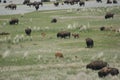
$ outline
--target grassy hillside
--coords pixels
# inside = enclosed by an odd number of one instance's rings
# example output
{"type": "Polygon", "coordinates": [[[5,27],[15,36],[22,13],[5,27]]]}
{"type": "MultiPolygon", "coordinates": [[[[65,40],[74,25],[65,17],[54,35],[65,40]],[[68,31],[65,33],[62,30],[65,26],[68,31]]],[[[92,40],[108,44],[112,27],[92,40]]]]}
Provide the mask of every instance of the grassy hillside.
{"type": "Polygon", "coordinates": [[[74,9],[66,10],[44,11],[38,11],[21,15],[16,15],[0,16],[0,32],[8,32],[11,34],[9,35],[0,35],[0,80],[89,80],[118,80],[120,79],[120,75],[116,76],[117,77],[108,76],[104,78],[99,78],[97,74],[98,71],[93,71],[85,68],[86,64],[90,63],[91,61],[99,59],[108,62],[111,67],[115,67],[119,69],[120,69],[120,37],[120,33],[118,33],[111,31],[101,31],[98,29],[102,26],[111,27],[111,26],[115,29],[119,29],[120,21],[120,11],[119,7],[107,7],[105,8],[94,8],[80,9],[78,10],[74,9]],[[57,32],[61,31],[64,30],[69,31],[72,33],[79,33],[80,37],[81,38],[75,39],[72,35],[70,39],[58,39],[56,36],[57,32]],[[85,39],[85,38],[89,37],[93,39],[95,43],[94,47],[90,49],[86,48],[85,39]],[[14,17],[17,17],[20,21],[18,25],[9,25],[9,20],[14,17]],[[115,14],[114,18],[106,20],[105,21],[104,16],[106,12],[114,12],[115,14]],[[29,27],[33,30],[31,36],[26,36],[24,29],[26,28],[29,27]],[[62,52],[64,56],[64,58],[60,59],[59,58],[55,58],[55,53],[57,52],[62,52]],[[52,23],[50,22],[52,18],[57,18],[58,22],[56,23],[52,23]],[[81,26],[82,25],[86,26],[86,30],[84,30],[80,31],[79,27],[81,26]],[[43,36],[42,37],[41,33],[45,33],[47,35],[43,36]]]}

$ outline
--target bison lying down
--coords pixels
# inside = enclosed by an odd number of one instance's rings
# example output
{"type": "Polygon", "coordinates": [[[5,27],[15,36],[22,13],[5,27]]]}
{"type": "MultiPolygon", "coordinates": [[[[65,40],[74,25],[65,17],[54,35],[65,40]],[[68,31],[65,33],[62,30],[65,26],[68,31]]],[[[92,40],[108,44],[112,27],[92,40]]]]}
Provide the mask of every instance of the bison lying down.
{"type": "Polygon", "coordinates": [[[99,77],[104,77],[110,74],[113,75],[111,76],[118,75],[119,74],[119,70],[117,68],[105,67],[99,71],[98,74],[99,77]]]}
{"type": "Polygon", "coordinates": [[[86,69],[87,68],[94,70],[98,70],[102,69],[102,68],[107,66],[108,64],[109,63],[99,60],[95,61],[94,61],[86,65],[86,69]]]}

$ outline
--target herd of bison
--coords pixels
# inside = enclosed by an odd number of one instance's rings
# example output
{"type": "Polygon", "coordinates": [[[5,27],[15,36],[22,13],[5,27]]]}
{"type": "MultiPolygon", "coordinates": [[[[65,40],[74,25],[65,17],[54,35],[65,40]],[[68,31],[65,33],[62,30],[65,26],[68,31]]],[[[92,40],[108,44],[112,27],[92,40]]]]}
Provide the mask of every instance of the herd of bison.
{"type": "MultiPolygon", "coordinates": [[[[99,60],[95,60],[97,61],[94,61],[86,65],[86,68],[89,69],[95,70],[99,70],[98,72],[98,76],[100,77],[104,77],[108,75],[110,75],[114,76],[119,74],[119,70],[116,68],[110,67],[110,65],[106,62],[99,60]]],[[[63,39],[70,38],[71,36],[71,35],[75,38],[79,38],[79,34],[71,34],[71,32],[67,31],[61,31],[57,33],[56,32],[56,37],[59,38],[63,39]]],[[[29,6],[35,6],[36,10],[38,10],[39,6],[39,5],[43,6],[43,3],[41,2],[30,2],[30,0],[24,0],[23,4],[25,4],[29,6]]],[[[80,6],[85,5],[85,2],[83,2],[79,0],[65,0],[64,3],[65,4],[69,4],[73,5],[74,4],[79,3],[80,6]]],[[[94,46],[94,40],[90,38],[86,38],[85,40],[86,44],[87,47],[85,48],[93,48],[94,46]]],[[[9,22],[10,26],[11,25],[19,24],[19,19],[17,18],[12,18],[9,22]]],[[[106,19],[112,18],[114,17],[114,13],[106,13],[104,17],[106,19]]],[[[25,30],[25,34],[29,36],[31,35],[32,31],[32,29],[30,28],[26,28],[25,30]]],[[[14,4],[10,4],[4,7],[7,8],[16,9],[17,7],[18,6],[14,4]]],[[[64,57],[62,53],[58,52],[56,54],[55,52],[55,57],[63,58],[64,57]]],[[[113,0],[113,2],[111,0],[107,0],[108,5],[109,4],[114,3],[117,3],[117,0],[113,0]]],[[[51,23],[57,23],[57,19],[55,18],[51,20],[51,23]]],[[[2,32],[1,34],[0,32],[0,35],[8,35],[10,34],[6,32],[2,32]]],[[[103,31],[107,28],[105,27],[100,27],[100,30],[103,31]]],[[[57,6],[59,5],[59,2],[54,2],[54,5],[57,6]]],[[[98,2],[102,3],[102,0],[95,0],[98,2]]],[[[89,0],[85,0],[87,1],[89,0]]]]}

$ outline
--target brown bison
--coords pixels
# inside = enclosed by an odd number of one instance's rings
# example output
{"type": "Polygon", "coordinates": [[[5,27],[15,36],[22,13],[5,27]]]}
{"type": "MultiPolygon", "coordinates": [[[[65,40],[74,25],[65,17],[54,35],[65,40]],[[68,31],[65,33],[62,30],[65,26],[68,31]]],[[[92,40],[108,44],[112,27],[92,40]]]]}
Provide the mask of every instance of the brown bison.
{"type": "Polygon", "coordinates": [[[101,60],[97,60],[95,61],[94,61],[86,65],[86,69],[87,68],[94,70],[98,70],[102,69],[102,68],[107,66],[108,64],[108,63],[101,60]]]}
{"type": "Polygon", "coordinates": [[[16,4],[10,4],[6,6],[5,7],[5,8],[12,9],[12,10],[16,10],[17,6],[16,4]]]}
{"type": "Polygon", "coordinates": [[[105,77],[110,74],[113,76],[118,75],[119,74],[119,70],[117,68],[105,67],[103,68],[98,72],[98,76],[101,77],[105,77]]]}
{"type": "Polygon", "coordinates": [[[79,38],[79,34],[75,33],[71,35],[75,38],[79,38]]]}
{"type": "Polygon", "coordinates": [[[31,28],[26,28],[25,31],[26,35],[30,36],[32,31],[31,28]]]}
{"type": "Polygon", "coordinates": [[[55,19],[54,17],[51,21],[51,23],[56,23],[57,21],[56,17],[55,19]]]}
{"type": "Polygon", "coordinates": [[[66,31],[62,31],[57,33],[57,38],[68,38],[66,37],[70,38],[71,34],[71,33],[66,31]]]}
{"type": "Polygon", "coordinates": [[[94,43],[93,39],[89,38],[84,39],[86,40],[87,49],[88,48],[93,48],[94,44],[94,43]]]}
{"type": "Polygon", "coordinates": [[[62,53],[60,52],[56,52],[55,55],[56,59],[57,57],[62,58],[64,57],[62,53]]]}
{"type": "Polygon", "coordinates": [[[17,24],[19,23],[19,20],[16,18],[12,18],[9,22],[10,25],[17,24]]]}
{"type": "Polygon", "coordinates": [[[113,18],[114,17],[114,13],[106,13],[105,18],[106,19],[113,18]]]}

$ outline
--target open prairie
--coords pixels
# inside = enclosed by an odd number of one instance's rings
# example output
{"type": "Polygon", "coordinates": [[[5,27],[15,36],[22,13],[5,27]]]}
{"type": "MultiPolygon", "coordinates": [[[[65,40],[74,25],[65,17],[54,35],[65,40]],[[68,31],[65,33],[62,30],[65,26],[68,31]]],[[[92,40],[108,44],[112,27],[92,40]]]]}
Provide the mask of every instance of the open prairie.
{"type": "Polygon", "coordinates": [[[86,65],[92,61],[95,60],[101,60],[105,61],[109,63],[109,66],[117,68],[120,70],[120,15],[120,7],[116,6],[114,7],[89,8],[73,9],[62,10],[46,11],[37,11],[30,13],[14,15],[2,16],[0,16],[0,33],[4,32],[11,33],[7,35],[0,35],[0,80],[118,80],[120,79],[120,75],[116,76],[110,76],[110,75],[104,78],[99,78],[97,73],[99,72],[88,69],[86,69],[86,65]],[[69,31],[72,33],[70,34],[75,33],[79,34],[79,38],[74,38],[72,35],[69,40],[69,38],[64,39],[58,38],[56,36],[59,31],[69,31]],[[94,47],[92,48],[86,48],[86,44],[85,40],[88,36],[94,40],[94,47]],[[12,18],[18,18],[19,20],[19,24],[11,25],[9,25],[9,20],[12,18]],[[113,20],[112,18],[108,19],[103,18],[105,17],[106,12],[112,12],[115,14],[113,20]],[[29,26],[32,30],[31,36],[27,36],[25,33],[25,29],[29,26]],[[56,52],[60,52],[63,54],[64,58],[56,58],[55,55],[56,52]],[[104,26],[111,29],[104,31],[100,31],[100,27],[101,27],[104,26]],[[57,23],[50,23],[53,18],[57,18],[57,23]]]}

